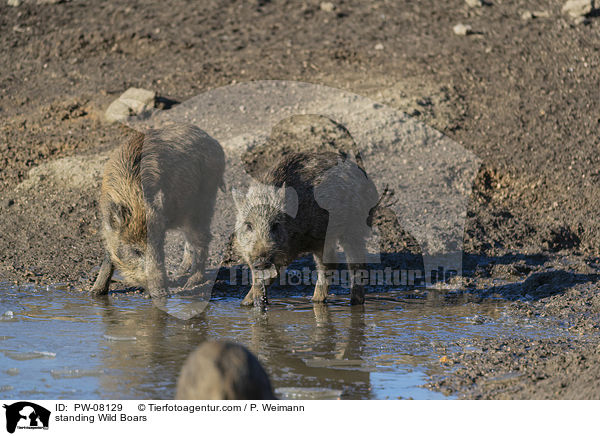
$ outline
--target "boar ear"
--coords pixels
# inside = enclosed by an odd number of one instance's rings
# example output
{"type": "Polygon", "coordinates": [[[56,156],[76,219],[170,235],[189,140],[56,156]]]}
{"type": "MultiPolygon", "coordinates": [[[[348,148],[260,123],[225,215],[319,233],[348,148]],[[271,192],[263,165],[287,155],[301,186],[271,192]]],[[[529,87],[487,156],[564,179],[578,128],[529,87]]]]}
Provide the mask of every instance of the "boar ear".
{"type": "Polygon", "coordinates": [[[287,186],[287,182],[284,182],[281,187],[277,190],[277,193],[283,203],[284,205],[285,203],[287,186]]]}
{"type": "Polygon", "coordinates": [[[118,229],[124,226],[127,220],[130,215],[130,211],[125,205],[115,203],[111,203],[109,207],[109,211],[108,215],[110,227],[114,230],[118,229]]]}
{"type": "Polygon", "coordinates": [[[284,208],[284,212],[289,215],[293,218],[295,218],[298,210],[298,197],[297,193],[295,189],[291,187],[287,187],[287,183],[283,183],[283,184],[279,191],[283,202],[284,208]]]}
{"type": "Polygon", "coordinates": [[[231,188],[232,195],[236,209],[239,211],[242,205],[242,203],[244,199],[244,194],[237,189],[235,188],[231,188]]]}

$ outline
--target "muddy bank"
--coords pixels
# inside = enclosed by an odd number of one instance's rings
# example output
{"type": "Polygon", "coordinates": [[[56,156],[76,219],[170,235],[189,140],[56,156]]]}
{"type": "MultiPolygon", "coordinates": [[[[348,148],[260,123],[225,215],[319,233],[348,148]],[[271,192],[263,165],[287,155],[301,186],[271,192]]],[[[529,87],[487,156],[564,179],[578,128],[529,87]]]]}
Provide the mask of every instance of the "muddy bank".
{"type": "MultiPolygon", "coordinates": [[[[447,344],[438,350],[442,357],[441,366],[450,371],[450,375],[434,375],[428,387],[448,393],[459,393],[460,398],[483,399],[598,399],[600,390],[598,366],[600,359],[600,343],[598,334],[600,327],[599,305],[600,301],[597,284],[581,283],[562,290],[556,294],[548,297],[515,302],[507,309],[507,313],[522,320],[525,330],[531,322],[542,320],[547,325],[563,331],[565,336],[541,340],[504,337],[447,344]]],[[[475,321],[485,324],[487,319],[479,319],[475,321]]]]}
{"type": "MultiPolygon", "coordinates": [[[[532,341],[498,338],[469,345],[469,351],[440,349],[442,373],[433,379],[431,387],[470,398],[594,398],[600,397],[597,343],[598,286],[596,277],[600,250],[598,129],[600,106],[598,97],[600,20],[594,15],[580,25],[561,13],[562,2],[493,2],[475,10],[459,1],[382,4],[340,1],[332,12],[321,9],[318,1],[299,4],[292,2],[205,2],[195,10],[177,2],[116,3],[90,4],[78,1],[47,5],[25,2],[16,8],[0,3],[0,50],[5,61],[0,67],[0,278],[10,281],[48,283],[64,282],[86,289],[102,256],[96,200],[101,168],[107,153],[123,134],[120,127],[103,122],[103,113],[110,102],[131,85],[154,90],[166,101],[181,102],[201,92],[235,82],[269,79],[286,79],[324,84],[364,95],[398,109],[444,133],[483,160],[470,196],[464,235],[465,292],[480,298],[504,298],[514,302],[509,311],[522,319],[541,318],[581,334],[581,338],[532,341]],[[464,37],[453,34],[452,27],[459,22],[470,24],[476,33],[464,37]],[[525,21],[522,17],[524,10],[546,11],[540,16],[525,21]]],[[[419,254],[418,244],[382,209],[379,223],[386,231],[384,251],[419,254]]],[[[272,159],[286,147],[260,150],[246,161],[250,167],[272,159]]]]}

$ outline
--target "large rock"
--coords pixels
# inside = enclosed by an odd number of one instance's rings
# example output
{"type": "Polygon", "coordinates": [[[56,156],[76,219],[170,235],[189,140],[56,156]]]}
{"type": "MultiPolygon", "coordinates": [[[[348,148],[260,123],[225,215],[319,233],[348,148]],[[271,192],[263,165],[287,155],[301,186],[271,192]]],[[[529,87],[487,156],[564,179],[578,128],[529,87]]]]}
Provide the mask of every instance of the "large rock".
{"type": "Polygon", "coordinates": [[[561,12],[568,14],[572,17],[581,17],[586,15],[592,12],[594,8],[594,4],[593,0],[568,0],[564,5],[561,12]]]}
{"type": "Polygon", "coordinates": [[[129,88],[116,100],[110,104],[105,113],[106,120],[110,122],[123,121],[127,119],[130,116],[138,115],[153,108],[156,96],[156,92],[138,88],[129,88]]]}

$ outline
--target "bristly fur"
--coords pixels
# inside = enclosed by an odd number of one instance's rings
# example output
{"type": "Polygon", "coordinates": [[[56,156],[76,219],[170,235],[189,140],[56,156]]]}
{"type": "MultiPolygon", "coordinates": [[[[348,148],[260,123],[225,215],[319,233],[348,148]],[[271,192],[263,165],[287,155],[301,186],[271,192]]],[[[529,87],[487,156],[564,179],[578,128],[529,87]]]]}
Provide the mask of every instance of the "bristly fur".
{"type": "Polygon", "coordinates": [[[204,342],[192,353],[188,356],[178,379],[176,396],[176,400],[276,400],[268,375],[256,357],[244,347],[237,344],[225,342],[204,342]]]}
{"type": "Polygon", "coordinates": [[[145,136],[142,132],[135,132],[132,138],[121,147],[116,150],[106,165],[104,170],[101,195],[100,200],[101,210],[107,210],[110,204],[122,205],[128,209],[127,221],[123,227],[121,237],[128,242],[141,241],[146,240],[146,212],[144,208],[144,202],[141,179],[141,162],[145,136]]]}
{"type": "MultiPolygon", "coordinates": [[[[234,191],[234,200],[238,208],[238,212],[236,218],[236,229],[239,229],[248,215],[252,212],[259,210],[261,214],[274,214],[286,213],[295,217],[297,206],[292,196],[296,193],[288,191],[288,198],[286,202],[286,188],[264,184],[254,181],[250,186],[246,195],[242,196],[238,192],[234,191]]],[[[267,218],[267,216],[263,215],[266,220],[274,219],[274,215],[267,218]]]]}
{"type": "MultiPolygon", "coordinates": [[[[324,243],[341,243],[351,265],[358,269],[357,260],[366,249],[365,243],[369,230],[367,226],[371,208],[378,202],[377,191],[362,168],[342,154],[327,152],[323,153],[294,153],[281,159],[256,182],[252,184],[245,196],[234,193],[237,212],[235,241],[237,250],[253,271],[253,287],[242,304],[253,304],[256,300],[265,299],[264,290],[269,283],[257,279],[256,271],[274,266],[278,271],[303,253],[309,252],[314,254],[320,276],[324,275],[323,259],[336,257],[329,252],[334,249],[324,243]],[[329,210],[324,209],[321,205],[333,211],[336,220],[330,221],[329,210]]],[[[352,285],[352,303],[363,303],[362,288],[352,285]]],[[[312,300],[321,301],[325,299],[327,288],[318,284],[312,300]]]]}
{"type": "Polygon", "coordinates": [[[194,125],[176,124],[160,129],[134,134],[130,140],[114,152],[105,168],[100,201],[103,223],[102,230],[108,254],[92,291],[101,294],[107,291],[112,270],[116,265],[130,285],[145,287],[152,295],[164,292],[166,276],[163,247],[165,232],[170,229],[180,229],[187,239],[182,269],[191,269],[192,276],[188,282],[191,286],[200,279],[210,238],[210,226],[217,189],[222,186],[225,161],[223,150],[215,140],[194,125]]]}

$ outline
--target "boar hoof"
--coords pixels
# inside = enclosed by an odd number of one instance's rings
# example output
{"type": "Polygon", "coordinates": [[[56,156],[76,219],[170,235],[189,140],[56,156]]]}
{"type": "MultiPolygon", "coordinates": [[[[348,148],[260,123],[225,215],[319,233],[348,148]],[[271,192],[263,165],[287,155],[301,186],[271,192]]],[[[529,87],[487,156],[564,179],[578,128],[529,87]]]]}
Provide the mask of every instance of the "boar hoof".
{"type": "Polygon", "coordinates": [[[253,306],[254,304],[254,299],[252,295],[250,294],[248,294],[243,300],[241,304],[243,306],[253,306]]]}
{"type": "Polygon", "coordinates": [[[168,291],[164,289],[160,289],[158,290],[152,290],[148,292],[152,299],[159,299],[166,298],[168,295],[168,291]]]}
{"type": "Polygon", "coordinates": [[[95,297],[100,297],[109,295],[108,294],[108,288],[98,288],[94,287],[90,290],[90,294],[95,297]]]}
{"type": "Polygon", "coordinates": [[[364,295],[352,295],[351,298],[351,305],[360,305],[364,304],[364,295]]]}
{"type": "Polygon", "coordinates": [[[203,284],[204,280],[203,274],[199,273],[196,273],[189,277],[184,286],[184,289],[188,290],[193,289],[197,287],[202,284],[203,284]]]}
{"type": "Polygon", "coordinates": [[[268,301],[266,297],[267,296],[255,296],[254,299],[254,306],[257,307],[264,308],[267,304],[268,306],[268,301]]]}
{"type": "Polygon", "coordinates": [[[250,306],[263,307],[269,304],[266,295],[262,294],[256,294],[251,290],[244,298],[241,304],[243,306],[250,306]]]}
{"type": "Polygon", "coordinates": [[[314,292],[313,296],[310,300],[314,303],[323,303],[326,301],[328,294],[328,287],[326,286],[322,287],[318,285],[317,285],[314,292]]]}
{"type": "Polygon", "coordinates": [[[315,303],[325,303],[327,298],[327,295],[319,294],[315,294],[311,299],[312,302],[315,303]]]}

